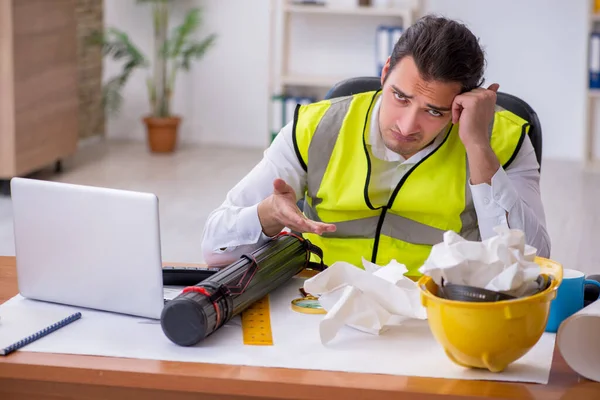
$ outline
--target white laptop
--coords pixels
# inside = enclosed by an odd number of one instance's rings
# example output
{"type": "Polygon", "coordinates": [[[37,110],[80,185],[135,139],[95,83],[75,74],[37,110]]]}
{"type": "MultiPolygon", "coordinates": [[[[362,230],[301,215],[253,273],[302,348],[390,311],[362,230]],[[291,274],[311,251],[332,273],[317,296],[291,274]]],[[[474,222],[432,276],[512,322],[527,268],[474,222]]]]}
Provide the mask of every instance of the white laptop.
{"type": "Polygon", "coordinates": [[[11,193],[14,218],[14,230],[18,283],[20,294],[28,298],[145,317],[159,320],[164,304],[158,198],[153,194],[14,177],[11,181],[11,193]]]}

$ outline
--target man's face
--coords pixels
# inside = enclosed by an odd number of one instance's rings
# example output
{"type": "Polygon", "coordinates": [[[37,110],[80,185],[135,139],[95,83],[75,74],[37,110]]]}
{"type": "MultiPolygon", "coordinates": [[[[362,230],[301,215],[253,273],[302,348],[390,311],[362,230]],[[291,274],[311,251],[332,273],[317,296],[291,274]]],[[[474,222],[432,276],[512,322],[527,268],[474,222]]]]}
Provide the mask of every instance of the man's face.
{"type": "Polygon", "coordinates": [[[406,56],[390,72],[389,67],[389,60],[382,72],[382,97],[379,114],[380,133],[387,148],[407,158],[412,156],[430,143],[449,123],[452,115],[451,110],[454,97],[458,95],[461,88],[459,83],[446,83],[435,81],[426,81],[422,79],[412,57],[406,56]]]}

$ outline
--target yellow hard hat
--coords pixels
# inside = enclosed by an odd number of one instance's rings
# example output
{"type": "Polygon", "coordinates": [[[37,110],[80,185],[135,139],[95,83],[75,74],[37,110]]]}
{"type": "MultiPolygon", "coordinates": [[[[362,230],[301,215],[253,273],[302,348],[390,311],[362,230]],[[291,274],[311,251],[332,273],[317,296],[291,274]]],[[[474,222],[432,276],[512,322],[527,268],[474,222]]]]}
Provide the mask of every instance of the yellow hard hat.
{"type": "Polygon", "coordinates": [[[475,368],[484,368],[494,372],[503,371],[508,365],[522,357],[538,342],[545,330],[551,302],[556,296],[556,291],[562,280],[562,265],[546,258],[536,257],[535,261],[541,268],[541,274],[551,278],[550,284],[545,290],[530,296],[492,302],[455,301],[437,296],[438,287],[431,277],[424,275],[418,281],[422,305],[427,309],[428,322],[433,335],[443,348],[448,357],[458,365],[475,368]]]}

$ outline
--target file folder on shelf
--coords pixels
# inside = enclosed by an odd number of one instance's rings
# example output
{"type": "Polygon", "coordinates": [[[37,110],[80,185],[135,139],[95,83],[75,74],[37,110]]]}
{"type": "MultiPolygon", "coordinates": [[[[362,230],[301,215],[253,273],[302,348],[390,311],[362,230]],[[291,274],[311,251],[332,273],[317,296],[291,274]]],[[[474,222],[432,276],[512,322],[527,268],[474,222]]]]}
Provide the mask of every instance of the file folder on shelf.
{"type": "Polygon", "coordinates": [[[284,125],[289,122],[293,120],[296,107],[298,103],[297,99],[293,97],[287,97],[286,96],[285,101],[285,102],[284,125]]]}
{"type": "Polygon", "coordinates": [[[401,36],[403,32],[403,28],[400,26],[392,26],[391,28],[390,26],[391,39],[390,54],[391,54],[396,43],[397,43],[401,36]]]}
{"type": "Polygon", "coordinates": [[[376,31],[376,72],[378,76],[381,76],[382,69],[388,58],[392,53],[395,45],[401,36],[403,32],[402,26],[390,26],[380,25],[376,31]]]}
{"type": "Polygon", "coordinates": [[[590,40],[589,47],[590,45],[589,56],[589,89],[600,89],[600,32],[591,32],[590,36],[590,40]]]}
{"type": "Polygon", "coordinates": [[[271,118],[271,126],[270,130],[271,136],[271,143],[280,131],[285,125],[293,120],[296,107],[298,104],[303,105],[311,103],[315,101],[315,99],[311,97],[300,97],[281,95],[273,95],[271,99],[271,105],[272,109],[271,118]]]}
{"type": "Polygon", "coordinates": [[[284,111],[283,107],[284,103],[283,100],[283,96],[279,95],[273,95],[271,98],[271,124],[270,128],[271,140],[272,141],[282,128],[282,124],[284,111]]]}

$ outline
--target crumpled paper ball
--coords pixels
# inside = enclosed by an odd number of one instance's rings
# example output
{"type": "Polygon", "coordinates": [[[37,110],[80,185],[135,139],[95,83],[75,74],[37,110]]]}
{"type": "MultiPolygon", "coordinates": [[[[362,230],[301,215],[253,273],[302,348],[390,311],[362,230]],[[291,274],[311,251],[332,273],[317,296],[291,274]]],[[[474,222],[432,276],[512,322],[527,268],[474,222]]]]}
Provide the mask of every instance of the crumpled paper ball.
{"type": "Polygon", "coordinates": [[[540,266],[534,262],[537,250],[525,243],[525,236],[523,231],[502,226],[494,228],[498,235],[482,241],[468,241],[452,231],[445,232],[443,242],[433,246],[430,255],[419,270],[423,274],[430,276],[439,287],[442,283],[442,279],[447,283],[471,286],[509,294],[519,297],[527,294],[537,287],[535,281],[541,272],[540,266]]]}
{"type": "Polygon", "coordinates": [[[396,325],[409,318],[427,319],[427,313],[420,301],[420,294],[416,283],[403,275],[407,272],[406,266],[393,259],[387,266],[379,266],[363,259],[364,270],[345,262],[337,262],[318,274],[305,281],[304,286],[305,291],[319,297],[320,304],[327,312],[320,324],[320,335],[322,344],[332,340],[344,325],[372,334],[380,334],[392,325],[396,325]]]}

